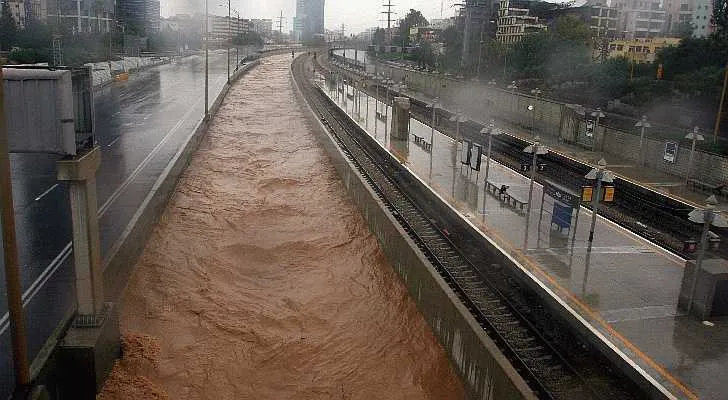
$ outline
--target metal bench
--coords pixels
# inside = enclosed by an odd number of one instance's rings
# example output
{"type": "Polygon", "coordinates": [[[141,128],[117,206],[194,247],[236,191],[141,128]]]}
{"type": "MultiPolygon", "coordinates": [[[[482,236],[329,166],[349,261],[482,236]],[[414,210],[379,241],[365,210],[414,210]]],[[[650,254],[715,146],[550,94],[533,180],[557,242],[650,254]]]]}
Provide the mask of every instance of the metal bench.
{"type": "Polygon", "coordinates": [[[688,179],[688,185],[694,190],[705,192],[725,197],[728,197],[728,184],[722,184],[718,182],[710,180],[692,179],[688,179]]]}
{"type": "Polygon", "coordinates": [[[510,206],[519,209],[523,211],[526,206],[528,205],[528,201],[522,198],[520,195],[508,192],[509,186],[504,184],[488,181],[486,185],[486,190],[490,192],[510,206]]]}
{"type": "Polygon", "coordinates": [[[519,195],[511,193],[506,192],[506,202],[511,206],[515,208],[519,208],[522,212],[527,205],[528,205],[528,201],[527,200],[520,197],[519,195]]]}

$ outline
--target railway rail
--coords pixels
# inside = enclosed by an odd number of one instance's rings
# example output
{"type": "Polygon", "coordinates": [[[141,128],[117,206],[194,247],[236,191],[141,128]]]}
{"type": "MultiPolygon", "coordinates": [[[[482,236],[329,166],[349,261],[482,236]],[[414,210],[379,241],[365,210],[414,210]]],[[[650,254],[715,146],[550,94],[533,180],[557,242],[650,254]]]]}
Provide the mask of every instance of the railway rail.
{"type": "MultiPolygon", "coordinates": [[[[688,214],[694,209],[689,205],[629,181],[617,178],[615,182],[616,195],[614,203],[602,203],[599,211],[601,215],[647,239],[687,259],[694,258],[694,254],[685,251],[685,241],[696,241],[700,237],[701,227],[688,219],[688,214]]],[[[542,177],[552,181],[579,191],[582,186],[588,184],[584,177],[592,167],[554,152],[550,152],[541,159],[547,164],[546,170],[537,174],[537,181],[544,184],[542,177]]],[[[509,135],[500,135],[493,138],[493,159],[521,174],[520,164],[524,156],[522,149],[530,143],[509,135]]],[[[432,112],[426,103],[411,97],[411,115],[426,126],[431,124],[432,112]]],[[[436,109],[438,123],[437,129],[453,138],[455,134],[455,123],[448,121],[453,114],[444,109],[436,109]]],[[[483,126],[474,121],[467,121],[460,126],[460,136],[475,141],[483,141],[483,135],[479,133],[483,126]]],[[[728,229],[714,229],[723,242],[728,241],[728,229]]],[[[717,252],[720,257],[728,258],[728,245],[721,244],[717,252]]],[[[390,89],[390,93],[399,95],[398,91],[390,89]]],[[[591,208],[589,204],[584,204],[586,208],[591,208]]]]}
{"type": "Polygon", "coordinates": [[[537,303],[536,297],[501,267],[487,262],[491,255],[462,229],[458,229],[458,221],[450,220],[436,209],[442,206],[437,204],[431,193],[426,193],[414,183],[414,178],[395,162],[364,132],[314,86],[309,81],[303,66],[310,58],[303,56],[295,60],[293,66],[294,75],[311,107],[341,148],[416,244],[472,314],[486,333],[490,336],[540,399],[639,399],[647,397],[633,382],[612,367],[603,355],[578,338],[554,315],[537,303]]]}

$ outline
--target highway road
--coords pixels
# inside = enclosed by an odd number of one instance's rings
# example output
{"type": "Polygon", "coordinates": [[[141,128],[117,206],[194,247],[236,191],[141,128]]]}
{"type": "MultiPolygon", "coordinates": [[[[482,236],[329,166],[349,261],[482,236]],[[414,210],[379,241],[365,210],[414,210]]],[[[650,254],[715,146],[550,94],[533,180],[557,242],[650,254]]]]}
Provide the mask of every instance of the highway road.
{"type": "MultiPolygon", "coordinates": [[[[102,149],[102,163],[97,175],[102,257],[106,258],[159,176],[185,139],[204,115],[204,56],[195,55],[131,75],[128,81],[114,83],[96,92],[95,101],[97,140],[102,149]]],[[[67,186],[55,179],[58,156],[36,154],[12,154],[11,162],[19,253],[22,276],[26,322],[31,360],[35,356],[74,301],[70,212],[67,186]]],[[[4,270],[0,270],[0,380],[0,398],[6,398],[13,383],[4,270]]],[[[210,52],[209,97],[211,103],[224,86],[226,79],[226,51],[210,52]]],[[[232,63],[234,68],[235,56],[233,52],[232,63]]]]}

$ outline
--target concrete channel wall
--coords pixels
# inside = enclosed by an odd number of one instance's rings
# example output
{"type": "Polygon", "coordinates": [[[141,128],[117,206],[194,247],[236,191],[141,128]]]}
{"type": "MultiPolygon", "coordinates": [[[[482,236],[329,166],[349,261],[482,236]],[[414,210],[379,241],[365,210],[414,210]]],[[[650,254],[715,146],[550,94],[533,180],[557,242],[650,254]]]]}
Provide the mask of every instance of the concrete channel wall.
{"type": "MultiPolygon", "coordinates": [[[[530,130],[532,122],[540,135],[580,146],[591,150],[594,138],[585,136],[586,124],[583,116],[578,117],[573,126],[568,126],[568,116],[573,115],[571,106],[560,102],[505,90],[483,83],[463,81],[419,71],[406,70],[392,65],[376,62],[373,72],[386,74],[399,83],[403,78],[409,87],[430,96],[437,96],[450,103],[463,105],[461,110],[470,116],[496,116],[498,120],[530,130]],[[535,105],[535,116],[526,108],[530,104],[535,105]]],[[[636,163],[640,162],[639,145],[639,131],[629,132],[600,125],[596,133],[596,149],[604,151],[608,159],[611,155],[636,163]]],[[[683,177],[686,172],[690,150],[690,143],[685,140],[679,141],[678,151],[674,162],[667,162],[663,159],[666,143],[674,140],[647,138],[644,143],[644,155],[647,166],[677,177],[683,177]]],[[[728,180],[728,158],[696,150],[692,175],[706,181],[724,182],[728,180]]],[[[653,132],[660,127],[654,127],[647,131],[647,137],[653,132]]]]}
{"type": "MultiPolygon", "coordinates": [[[[338,146],[336,141],[314,115],[309,107],[309,117],[321,143],[329,155],[349,194],[361,210],[371,230],[376,236],[384,252],[407,287],[410,294],[436,336],[447,352],[454,368],[460,376],[470,398],[488,400],[535,399],[534,394],[452,290],[390,213],[383,203],[338,146]]],[[[305,104],[302,94],[298,91],[299,99],[305,104]]]]}

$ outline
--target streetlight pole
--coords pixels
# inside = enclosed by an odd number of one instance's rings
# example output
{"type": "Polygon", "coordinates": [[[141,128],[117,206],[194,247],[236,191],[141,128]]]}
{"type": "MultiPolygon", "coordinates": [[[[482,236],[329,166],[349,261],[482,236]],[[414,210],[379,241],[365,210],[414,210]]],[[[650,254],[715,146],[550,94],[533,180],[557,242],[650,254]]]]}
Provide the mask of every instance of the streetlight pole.
{"type": "Polygon", "coordinates": [[[439,99],[438,97],[435,97],[430,105],[432,109],[431,133],[430,142],[432,144],[434,136],[434,129],[436,113],[436,109],[439,99]]]}
{"type": "Polygon", "coordinates": [[[725,66],[724,80],[723,85],[720,102],[719,103],[714,130],[714,143],[717,144],[720,125],[722,117],[722,113],[726,95],[728,88],[728,61],[725,66]]]}
{"type": "Polygon", "coordinates": [[[699,133],[699,129],[696,125],[693,130],[693,131],[687,134],[684,138],[692,141],[691,150],[689,158],[688,165],[686,170],[685,185],[687,189],[687,187],[690,176],[691,171],[694,158],[694,154],[696,146],[697,141],[703,141],[704,137],[699,133]]]}
{"type": "MultiPolygon", "coordinates": [[[[27,385],[32,381],[28,362],[28,351],[22,300],[22,284],[18,261],[15,216],[12,193],[11,172],[9,156],[8,133],[6,128],[4,107],[0,107],[0,223],[2,227],[2,237],[6,291],[8,306],[13,363],[13,367],[16,387],[23,387],[27,385]]],[[[0,105],[4,104],[4,88],[0,84],[0,105]]],[[[2,68],[0,68],[0,83],[2,83],[2,68]]]]}
{"type": "Polygon", "coordinates": [[[714,195],[712,195],[706,199],[706,203],[703,210],[695,209],[689,215],[689,220],[695,222],[704,224],[702,232],[692,279],[687,312],[689,316],[691,311],[697,285],[705,255],[706,250],[708,246],[709,231],[711,226],[724,227],[728,226],[728,222],[722,216],[715,214],[715,209],[718,204],[718,202],[714,195]]]}
{"type": "Polygon", "coordinates": [[[644,166],[646,161],[643,152],[643,145],[645,133],[646,128],[650,128],[651,124],[649,123],[646,115],[643,115],[640,121],[639,121],[634,125],[641,128],[640,140],[639,145],[639,160],[640,164],[644,166]]]}
{"type": "Polygon", "coordinates": [[[599,129],[600,121],[600,119],[605,117],[605,115],[602,111],[601,108],[598,108],[593,112],[591,114],[592,117],[596,117],[596,122],[592,139],[592,152],[596,152],[596,141],[599,129]]]}
{"type": "Polygon", "coordinates": [[[208,52],[209,30],[209,17],[208,6],[209,0],[205,0],[205,12],[204,35],[205,64],[205,121],[209,120],[209,79],[209,56],[208,52]]]}
{"type": "Polygon", "coordinates": [[[548,153],[548,149],[544,146],[540,146],[540,137],[536,136],[534,139],[534,144],[527,147],[523,150],[525,153],[529,153],[533,155],[532,160],[530,180],[529,189],[529,194],[527,208],[527,215],[530,216],[531,209],[532,205],[532,200],[534,184],[536,176],[538,155],[544,155],[548,153]]]}
{"type": "Polygon", "coordinates": [[[532,114],[531,127],[530,131],[532,136],[535,135],[535,106],[529,104],[527,108],[531,113],[532,114]]]}
{"type": "Polygon", "coordinates": [[[486,211],[486,196],[489,178],[489,172],[491,159],[492,143],[492,138],[496,135],[500,135],[500,132],[495,130],[495,120],[491,117],[488,127],[481,130],[481,134],[488,134],[488,145],[486,162],[486,166],[483,190],[483,215],[486,211]]]}
{"type": "Polygon", "coordinates": [[[592,204],[593,202],[592,218],[589,237],[589,248],[591,248],[594,237],[595,228],[601,196],[602,182],[606,182],[608,183],[613,182],[613,177],[611,172],[606,170],[606,162],[602,157],[599,161],[596,169],[593,169],[586,175],[586,179],[596,180],[596,188],[592,192],[592,204]]]}
{"type": "Polygon", "coordinates": [[[458,110],[455,115],[452,116],[449,120],[449,121],[454,122],[456,122],[456,133],[455,137],[456,145],[459,143],[460,139],[460,124],[461,122],[465,122],[465,118],[461,115],[460,111],[458,110]]]}

